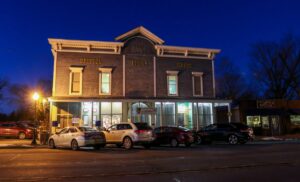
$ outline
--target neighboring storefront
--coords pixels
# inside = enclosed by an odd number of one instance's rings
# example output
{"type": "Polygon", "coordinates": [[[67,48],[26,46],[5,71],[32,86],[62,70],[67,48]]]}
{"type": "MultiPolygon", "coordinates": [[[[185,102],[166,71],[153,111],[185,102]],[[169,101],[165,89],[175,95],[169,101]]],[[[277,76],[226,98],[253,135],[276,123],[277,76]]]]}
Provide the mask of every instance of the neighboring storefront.
{"type": "Polygon", "coordinates": [[[88,41],[53,39],[49,39],[54,57],[53,95],[51,99],[50,119],[53,131],[57,128],[69,126],[90,126],[94,127],[100,123],[100,127],[108,127],[119,122],[145,122],[154,127],[165,125],[175,125],[195,129],[217,122],[217,118],[226,122],[230,122],[230,100],[215,100],[214,56],[220,51],[215,49],[209,49],[171,46],[163,45],[164,41],[143,27],[138,27],[116,38],[117,42],[88,41]],[[218,115],[219,110],[225,109],[222,115],[218,115]]]}
{"type": "Polygon", "coordinates": [[[300,132],[300,101],[298,100],[289,101],[285,100],[252,100],[250,101],[242,101],[239,105],[241,120],[248,125],[254,128],[255,134],[260,135],[277,135],[296,132],[300,132]]]}

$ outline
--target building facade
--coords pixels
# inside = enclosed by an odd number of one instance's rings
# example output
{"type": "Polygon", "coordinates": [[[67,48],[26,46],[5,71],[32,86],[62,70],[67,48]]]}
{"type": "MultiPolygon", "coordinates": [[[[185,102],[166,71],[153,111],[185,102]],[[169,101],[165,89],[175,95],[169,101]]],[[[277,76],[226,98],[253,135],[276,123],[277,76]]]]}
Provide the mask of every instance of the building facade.
{"type": "MultiPolygon", "coordinates": [[[[151,126],[172,125],[178,125],[190,128],[198,128],[216,122],[218,108],[224,108],[229,109],[229,100],[215,100],[214,56],[221,50],[172,46],[165,45],[164,41],[143,27],[139,27],[117,37],[115,42],[49,39],[54,59],[53,84],[52,96],[50,100],[50,124],[57,123],[56,127],[60,128],[73,125],[77,126],[95,126],[98,122],[104,128],[120,122],[148,122],[151,126]]],[[[223,120],[230,120],[230,115],[223,120]]]]}

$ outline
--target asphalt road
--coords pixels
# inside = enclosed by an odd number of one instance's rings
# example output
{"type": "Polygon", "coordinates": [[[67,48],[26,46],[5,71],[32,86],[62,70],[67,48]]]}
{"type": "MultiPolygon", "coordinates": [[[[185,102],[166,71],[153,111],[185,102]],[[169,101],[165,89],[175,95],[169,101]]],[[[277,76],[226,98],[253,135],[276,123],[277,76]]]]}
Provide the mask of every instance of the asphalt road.
{"type": "Polygon", "coordinates": [[[141,148],[137,148],[127,151],[126,150],[112,147],[102,149],[97,151],[89,149],[78,151],[72,151],[68,149],[57,149],[53,150],[49,149],[0,149],[0,181],[70,181],[74,182],[93,181],[173,181],[177,182],[182,181],[262,181],[300,181],[300,144],[251,144],[232,146],[225,144],[216,144],[207,146],[200,146],[189,148],[171,148],[167,147],[155,148],[148,150],[141,148]]]}

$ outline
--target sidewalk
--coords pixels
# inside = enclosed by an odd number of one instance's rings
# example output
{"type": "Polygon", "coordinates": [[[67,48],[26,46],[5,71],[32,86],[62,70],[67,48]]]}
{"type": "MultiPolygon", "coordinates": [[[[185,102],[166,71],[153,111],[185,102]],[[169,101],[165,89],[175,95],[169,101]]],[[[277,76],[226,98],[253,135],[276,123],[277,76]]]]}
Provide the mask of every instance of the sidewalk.
{"type": "Polygon", "coordinates": [[[15,148],[46,148],[49,146],[45,145],[41,145],[39,141],[40,140],[35,140],[37,141],[37,145],[31,145],[32,140],[30,139],[23,140],[15,139],[6,139],[0,138],[0,149],[15,148]]]}
{"type": "Polygon", "coordinates": [[[255,136],[255,141],[289,141],[296,140],[294,141],[299,140],[300,142],[300,134],[288,134],[288,135],[272,136],[255,136]]]}

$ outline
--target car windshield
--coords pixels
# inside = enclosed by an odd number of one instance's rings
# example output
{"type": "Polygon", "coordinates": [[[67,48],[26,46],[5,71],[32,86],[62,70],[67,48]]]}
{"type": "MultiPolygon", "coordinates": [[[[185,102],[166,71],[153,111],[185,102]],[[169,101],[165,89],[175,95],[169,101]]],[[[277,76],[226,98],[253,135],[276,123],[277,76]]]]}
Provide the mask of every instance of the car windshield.
{"type": "Polygon", "coordinates": [[[152,128],[146,123],[134,123],[138,130],[152,130],[152,128]]]}
{"type": "Polygon", "coordinates": [[[93,132],[97,131],[97,130],[90,127],[78,127],[79,130],[83,132],[93,132]]]}

